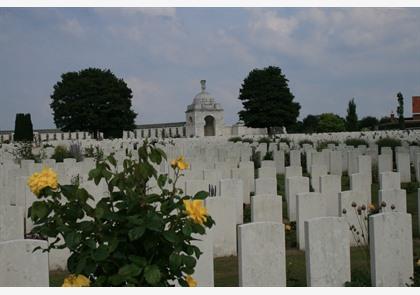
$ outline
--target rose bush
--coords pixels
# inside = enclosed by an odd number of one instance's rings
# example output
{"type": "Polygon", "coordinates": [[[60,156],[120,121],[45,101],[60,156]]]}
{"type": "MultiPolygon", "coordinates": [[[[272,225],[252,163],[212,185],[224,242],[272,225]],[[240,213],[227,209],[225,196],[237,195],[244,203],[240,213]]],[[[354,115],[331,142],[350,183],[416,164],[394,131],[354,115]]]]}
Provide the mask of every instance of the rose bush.
{"type": "Polygon", "coordinates": [[[61,185],[55,181],[53,170],[46,170],[40,174],[33,175],[29,182],[38,199],[29,209],[28,214],[34,224],[32,232],[52,241],[46,250],[69,248],[71,255],[67,262],[68,271],[73,275],[67,279],[66,286],[78,281],[74,278],[87,278],[91,286],[174,286],[176,281],[182,286],[193,286],[197,284],[193,277],[196,262],[202,252],[193,243],[199,235],[203,235],[214,223],[203,206],[203,200],[209,195],[205,192],[200,192],[193,196],[185,196],[182,191],[176,187],[176,182],[188,165],[182,157],[170,162],[176,176],[171,180],[166,173],[159,176],[153,165],[159,165],[166,156],[162,150],[146,142],[138,150],[138,160],[128,155],[124,161],[120,172],[116,160],[112,154],[96,164],[96,168],[89,172],[89,179],[97,183],[105,180],[109,194],[96,202],[90,193],[77,185],[61,185]],[[155,179],[161,193],[150,193],[147,184],[153,177],[155,179]]]}

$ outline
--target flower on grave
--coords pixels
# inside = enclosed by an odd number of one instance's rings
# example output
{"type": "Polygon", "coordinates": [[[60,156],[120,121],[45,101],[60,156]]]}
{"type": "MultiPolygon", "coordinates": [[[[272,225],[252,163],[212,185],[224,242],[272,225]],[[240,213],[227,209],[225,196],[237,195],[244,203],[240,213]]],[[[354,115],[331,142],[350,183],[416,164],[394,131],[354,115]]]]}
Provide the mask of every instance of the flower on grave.
{"type": "Polygon", "coordinates": [[[420,266],[420,259],[417,259],[416,264],[416,266],[420,266]]]}
{"type": "Polygon", "coordinates": [[[189,168],[189,165],[186,161],[185,163],[185,158],[182,156],[181,156],[176,159],[171,161],[171,166],[173,169],[178,168],[180,170],[184,170],[189,168]]]}
{"type": "Polygon", "coordinates": [[[186,281],[188,285],[188,287],[197,287],[197,283],[196,280],[193,279],[192,276],[189,275],[186,277],[186,281]]]}
{"type": "Polygon", "coordinates": [[[201,225],[207,220],[207,210],[203,205],[203,201],[201,200],[184,200],[183,202],[187,213],[189,217],[190,218],[196,223],[197,223],[201,225]]]}
{"type": "Polygon", "coordinates": [[[74,275],[72,274],[65,278],[62,287],[89,287],[90,285],[90,280],[86,277],[83,275],[74,275]]]}
{"type": "Polygon", "coordinates": [[[393,203],[391,206],[391,210],[395,210],[396,207],[393,203]]]}
{"type": "Polygon", "coordinates": [[[285,226],[285,230],[288,231],[290,231],[292,229],[291,225],[287,224],[285,226]]]}
{"type": "Polygon", "coordinates": [[[49,187],[52,189],[57,189],[58,185],[57,176],[56,172],[53,169],[45,167],[41,172],[37,172],[31,175],[29,178],[27,183],[31,191],[38,197],[41,191],[41,190],[47,187],[49,187]]]}
{"type": "Polygon", "coordinates": [[[369,205],[368,203],[368,209],[371,210],[375,210],[376,208],[374,204],[370,203],[369,205]]]}

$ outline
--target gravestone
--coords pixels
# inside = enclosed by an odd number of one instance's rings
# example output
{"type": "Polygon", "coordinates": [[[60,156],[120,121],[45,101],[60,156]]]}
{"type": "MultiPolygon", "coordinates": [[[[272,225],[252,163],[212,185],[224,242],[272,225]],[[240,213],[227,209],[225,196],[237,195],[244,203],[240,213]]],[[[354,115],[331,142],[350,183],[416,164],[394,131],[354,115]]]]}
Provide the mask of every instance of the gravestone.
{"type": "Polygon", "coordinates": [[[231,197],[235,199],[236,205],[236,223],[238,224],[242,224],[243,222],[243,181],[240,179],[221,179],[220,182],[220,195],[224,197],[231,197]]]}
{"type": "Polygon", "coordinates": [[[383,172],[379,174],[379,186],[381,190],[395,189],[399,189],[401,188],[400,179],[400,173],[398,172],[383,172]]]}
{"type": "Polygon", "coordinates": [[[214,233],[209,229],[205,235],[199,235],[196,237],[198,240],[192,241],[192,245],[197,246],[202,253],[198,260],[194,270],[193,276],[197,283],[197,287],[214,287],[214,270],[213,247],[213,235],[214,233]]]}
{"type": "MultiPolygon", "coordinates": [[[[368,207],[369,203],[369,199],[367,195],[359,191],[353,191],[344,191],[340,192],[339,197],[339,216],[345,218],[346,221],[349,227],[353,226],[355,230],[347,230],[351,245],[354,246],[367,244],[368,238],[368,233],[363,225],[365,221],[363,220],[364,216],[358,214],[357,207],[364,205],[368,207]],[[356,203],[356,207],[352,207],[352,203],[356,203]],[[359,234],[356,233],[359,232],[359,234]]],[[[366,210],[362,213],[365,214],[366,210]]]]}
{"type": "Polygon", "coordinates": [[[277,179],[272,177],[266,177],[262,178],[259,178],[255,179],[255,194],[258,195],[277,195],[277,179]]]}
{"type": "Polygon", "coordinates": [[[281,196],[273,195],[257,195],[255,196],[251,196],[251,222],[272,222],[283,223],[282,210],[282,200],[281,196]]]}
{"type": "Polygon", "coordinates": [[[379,174],[383,172],[392,172],[393,170],[392,154],[380,154],[378,157],[378,172],[379,174]]]}
{"type": "Polygon", "coordinates": [[[311,169],[311,180],[310,178],[311,184],[312,189],[313,187],[314,192],[319,192],[320,190],[320,176],[327,175],[328,175],[328,170],[326,166],[324,165],[320,165],[318,166],[312,166],[311,169]]]}
{"type": "Polygon", "coordinates": [[[401,180],[401,182],[411,182],[411,178],[410,163],[409,154],[407,153],[397,153],[397,170],[400,174],[401,180]]]}
{"type": "Polygon", "coordinates": [[[288,166],[301,166],[301,154],[300,150],[291,150],[290,153],[290,165],[288,166]]]}
{"type": "Polygon", "coordinates": [[[348,226],[342,217],[320,217],[305,221],[305,239],[306,249],[305,253],[306,265],[306,272],[307,286],[316,287],[342,287],[346,282],[351,280],[350,265],[350,246],[347,232],[348,226]]]}
{"type": "Polygon", "coordinates": [[[337,175],[325,175],[320,177],[320,193],[324,196],[326,200],[327,212],[327,216],[338,216],[339,214],[338,209],[339,211],[339,203],[338,196],[341,191],[341,177],[337,175]]]}
{"type": "Polygon", "coordinates": [[[286,179],[287,188],[286,195],[288,196],[287,203],[287,210],[289,221],[296,221],[296,197],[298,193],[305,193],[309,192],[309,178],[307,177],[301,177],[297,176],[299,177],[291,177],[286,179]]]}
{"type": "Polygon", "coordinates": [[[238,252],[239,286],[248,287],[286,287],[286,275],[285,238],[284,225],[281,223],[265,222],[257,222],[240,225],[238,227],[238,252]]]}
{"type": "Polygon", "coordinates": [[[386,206],[381,208],[382,213],[383,212],[390,212],[388,211],[397,212],[402,212],[407,213],[406,196],[406,190],[402,189],[390,189],[386,190],[379,190],[378,195],[378,203],[380,204],[385,201],[386,206]]]}
{"type": "Polygon", "coordinates": [[[258,178],[275,178],[276,176],[276,168],[273,166],[266,166],[258,169],[258,178]]]}
{"type": "Polygon", "coordinates": [[[20,239],[22,240],[13,240],[4,242],[0,242],[0,286],[5,287],[49,287],[48,254],[41,251],[43,250],[32,251],[37,247],[47,248],[47,242],[40,240],[20,239]]]}
{"type": "Polygon", "coordinates": [[[411,283],[410,277],[413,277],[413,257],[412,226],[411,215],[406,213],[398,212],[388,212],[371,215],[369,218],[370,240],[371,274],[372,286],[385,287],[401,287],[411,283]]]}
{"type": "Polygon", "coordinates": [[[338,175],[341,176],[342,174],[343,169],[342,164],[342,152],[340,151],[330,151],[329,156],[329,163],[330,167],[329,168],[330,174],[334,175],[338,175]]]}
{"type": "Polygon", "coordinates": [[[214,257],[219,257],[236,255],[236,214],[231,213],[236,211],[236,202],[234,198],[226,197],[216,197],[214,198],[209,198],[205,199],[205,206],[208,210],[208,214],[214,219],[216,223],[211,229],[213,237],[213,249],[214,257]]]}
{"type": "Polygon", "coordinates": [[[323,217],[327,216],[327,206],[325,197],[319,193],[313,192],[307,193],[301,193],[297,194],[297,204],[296,233],[298,244],[299,250],[305,250],[304,222],[312,218],[319,217],[323,217]]]}

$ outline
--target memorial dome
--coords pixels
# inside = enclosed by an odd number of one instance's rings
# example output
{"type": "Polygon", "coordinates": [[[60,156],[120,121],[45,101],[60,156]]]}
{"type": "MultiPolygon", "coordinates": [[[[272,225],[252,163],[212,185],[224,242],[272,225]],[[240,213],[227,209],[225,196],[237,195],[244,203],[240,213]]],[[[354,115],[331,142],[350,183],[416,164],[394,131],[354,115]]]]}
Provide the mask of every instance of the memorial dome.
{"type": "Polygon", "coordinates": [[[200,81],[201,85],[201,92],[197,94],[194,98],[193,103],[195,105],[203,105],[201,104],[207,105],[214,104],[215,102],[214,98],[206,91],[206,80],[202,80],[200,81]]]}

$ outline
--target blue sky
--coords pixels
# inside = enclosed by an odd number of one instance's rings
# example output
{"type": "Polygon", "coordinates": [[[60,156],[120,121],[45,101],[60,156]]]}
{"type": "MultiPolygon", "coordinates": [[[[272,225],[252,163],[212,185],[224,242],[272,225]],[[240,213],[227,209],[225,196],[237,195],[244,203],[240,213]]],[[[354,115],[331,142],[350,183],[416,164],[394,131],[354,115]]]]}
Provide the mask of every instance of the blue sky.
{"type": "Polygon", "coordinates": [[[64,72],[80,70],[89,67],[109,68],[119,77],[124,79],[133,91],[133,106],[138,115],[137,124],[184,121],[186,108],[200,88],[199,80],[206,79],[208,90],[225,109],[225,123],[236,123],[242,104],[237,98],[242,81],[252,69],[275,65],[280,67],[289,80],[289,85],[296,100],[302,105],[300,119],[309,114],[332,112],[344,116],[348,101],[355,96],[359,117],[370,115],[381,117],[396,109],[396,93],[401,91],[405,98],[405,115],[411,116],[411,96],[420,94],[420,8],[243,8],[15,8],[0,8],[0,129],[13,129],[15,114],[19,112],[31,113],[34,128],[54,128],[52,112],[49,106],[53,86],[64,72]]]}

